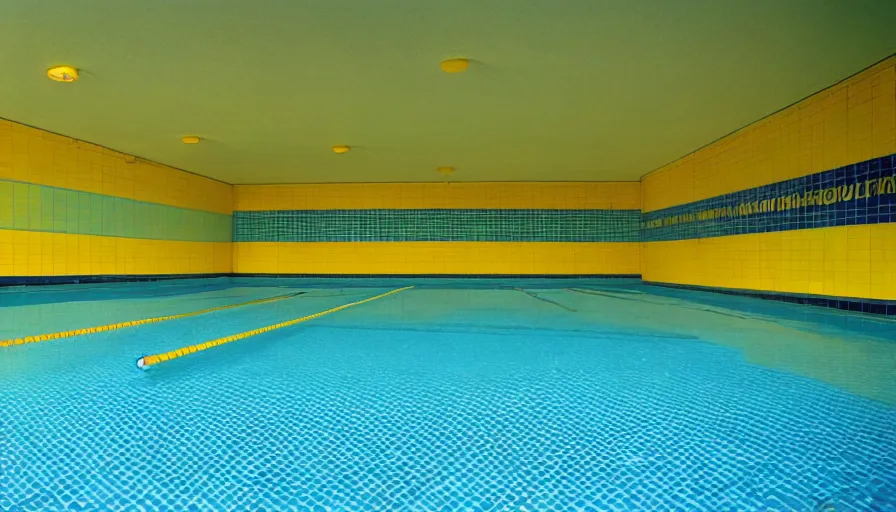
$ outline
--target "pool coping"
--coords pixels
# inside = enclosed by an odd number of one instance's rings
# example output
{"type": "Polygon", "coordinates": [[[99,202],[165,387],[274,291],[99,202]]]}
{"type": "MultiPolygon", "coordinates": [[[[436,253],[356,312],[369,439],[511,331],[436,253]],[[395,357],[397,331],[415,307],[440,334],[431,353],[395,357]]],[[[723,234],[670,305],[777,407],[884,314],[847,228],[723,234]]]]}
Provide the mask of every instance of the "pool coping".
{"type": "Polygon", "coordinates": [[[644,280],[643,285],[681,289],[747,297],[768,300],[836,309],[853,312],[887,316],[896,316],[896,300],[870,299],[821,295],[729,288],[648,281],[644,280]]]}
{"type": "Polygon", "coordinates": [[[184,279],[203,279],[227,277],[234,277],[232,273],[206,273],[204,274],[125,274],[103,275],[75,275],[53,276],[0,276],[0,287],[53,285],[74,284],[90,284],[124,282],[143,282],[184,279]]]}
{"type": "Polygon", "coordinates": [[[203,274],[151,274],[81,275],[53,276],[0,276],[0,287],[109,283],[122,282],[146,282],[185,279],[237,278],[277,278],[378,279],[552,279],[564,280],[585,279],[639,279],[644,285],[732,295],[828,308],[867,314],[896,317],[896,300],[886,300],[742,289],[704,286],[643,280],[642,274],[330,274],[308,273],[293,274],[273,273],[207,273],[203,274]]]}
{"type": "Polygon", "coordinates": [[[127,274],[105,275],[28,276],[0,276],[0,287],[97,283],[122,282],[140,282],[182,279],[201,279],[227,277],[272,278],[315,278],[338,279],[382,279],[386,278],[405,279],[511,279],[641,279],[641,274],[571,274],[567,275],[547,274],[321,274],[303,273],[299,274],[267,273],[209,273],[205,274],[127,274]]]}

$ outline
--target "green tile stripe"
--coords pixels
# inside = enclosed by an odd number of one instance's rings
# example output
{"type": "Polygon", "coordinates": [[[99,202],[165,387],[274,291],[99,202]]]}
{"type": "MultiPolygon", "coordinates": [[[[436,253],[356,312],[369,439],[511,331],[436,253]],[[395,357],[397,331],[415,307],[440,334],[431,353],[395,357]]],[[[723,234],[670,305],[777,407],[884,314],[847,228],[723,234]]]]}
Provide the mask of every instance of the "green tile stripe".
{"type": "Polygon", "coordinates": [[[0,229],[19,230],[162,240],[210,242],[232,242],[232,216],[223,214],[146,202],[106,195],[14,181],[0,180],[0,229]]]}

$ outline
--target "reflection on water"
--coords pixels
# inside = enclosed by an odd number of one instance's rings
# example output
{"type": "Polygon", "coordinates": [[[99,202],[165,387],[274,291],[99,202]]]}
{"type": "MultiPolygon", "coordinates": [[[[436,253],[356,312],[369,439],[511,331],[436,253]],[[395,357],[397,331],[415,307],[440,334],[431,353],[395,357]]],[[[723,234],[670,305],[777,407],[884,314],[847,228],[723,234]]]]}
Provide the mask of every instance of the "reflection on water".
{"type": "Polygon", "coordinates": [[[738,349],[747,362],[825,382],[854,394],[896,406],[896,321],[844,312],[754,299],[740,299],[749,304],[763,301],[776,315],[760,314],[736,307],[706,304],[705,294],[697,301],[648,293],[651,287],[590,289],[577,287],[572,289],[471,290],[415,290],[414,295],[355,311],[327,320],[328,324],[368,325],[372,322],[379,326],[422,325],[472,329],[510,329],[521,328],[572,331],[599,336],[608,332],[636,335],[656,334],[703,341],[738,349]]]}

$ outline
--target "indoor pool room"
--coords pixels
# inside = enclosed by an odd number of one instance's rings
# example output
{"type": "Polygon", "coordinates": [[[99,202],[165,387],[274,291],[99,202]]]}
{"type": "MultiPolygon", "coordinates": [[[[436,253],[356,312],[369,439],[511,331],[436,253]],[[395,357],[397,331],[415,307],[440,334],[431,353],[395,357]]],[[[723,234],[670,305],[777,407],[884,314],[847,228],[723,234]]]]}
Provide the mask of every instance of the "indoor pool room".
{"type": "Polygon", "coordinates": [[[772,1],[646,0],[382,0],[191,0],[187,2],[0,0],[0,511],[610,512],[896,512],[896,11],[893,0],[772,1]]]}

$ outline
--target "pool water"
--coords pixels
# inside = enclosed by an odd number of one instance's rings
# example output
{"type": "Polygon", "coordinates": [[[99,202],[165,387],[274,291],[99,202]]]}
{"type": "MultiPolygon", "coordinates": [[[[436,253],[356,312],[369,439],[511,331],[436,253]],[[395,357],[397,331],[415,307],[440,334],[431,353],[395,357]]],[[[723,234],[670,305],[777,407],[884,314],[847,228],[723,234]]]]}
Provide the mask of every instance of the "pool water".
{"type": "Polygon", "coordinates": [[[623,280],[323,280],[225,278],[148,283],[56,286],[0,290],[0,340],[209,308],[302,291],[294,298],[91,335],[0,348],[0,510],[469,510],[896,511],[896,322],[887,319],[769,301],[653,287],[623,280]],[[307,322],[230,343],[143,370],[135,368],[138,358],[304,316],[411,284],[414,288],[307,322]]]}

